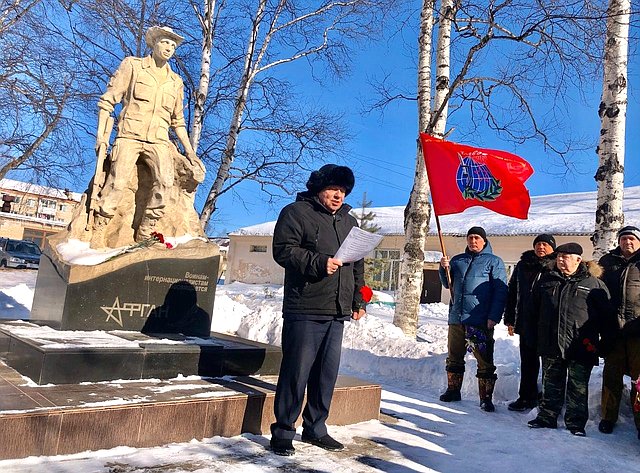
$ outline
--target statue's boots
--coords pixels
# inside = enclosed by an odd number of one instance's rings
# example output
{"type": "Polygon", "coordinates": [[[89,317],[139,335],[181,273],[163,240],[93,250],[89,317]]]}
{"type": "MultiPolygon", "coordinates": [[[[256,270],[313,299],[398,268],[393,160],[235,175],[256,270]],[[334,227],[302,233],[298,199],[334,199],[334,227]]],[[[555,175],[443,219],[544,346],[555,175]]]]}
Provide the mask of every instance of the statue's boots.
{"type": "Polygon", "coordinates": [[[152,237],[152,233],[155,232],[155,227],[157,222],[164,212],[159,209],[147,209],[144,216],[141,221],[136,232],[135,239],[136,242],[141,242],[149,239],[152,237]]]}

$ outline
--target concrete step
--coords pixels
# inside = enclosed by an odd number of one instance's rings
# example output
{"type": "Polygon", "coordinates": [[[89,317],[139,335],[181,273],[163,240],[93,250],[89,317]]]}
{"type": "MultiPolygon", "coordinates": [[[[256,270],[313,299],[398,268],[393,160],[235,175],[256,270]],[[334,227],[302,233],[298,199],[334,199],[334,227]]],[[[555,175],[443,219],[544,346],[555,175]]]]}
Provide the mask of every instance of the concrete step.
{"type": "MultiPolygon", "coordinates": [[[[71,454],[88,450],[108,449],[118,446],[147,447],[219,436],[230,437],[244,433],[269,434],[269,426],[273,421],[273,402],[277,376],[271,375],[216,378],[203,378],[194,376],[163,380],[155,379],[121,380],[92,383],[38,385],[29,382],[11,367],[0,362],[0,459],[21,458],[30,456],[71,454]]],[[[381,389],[378,385],[350,377],[340,376],[335,390],[328,425],[346,425],[379,418],[381,389]]]]}
{"type": "Polygon", "coordinates": [[[279,347],[214,332],[208,337],[189,337],[178,334],[144,334],[134,331],[66,331],[22,321],[8,321],[0,324],[0,353],[4,353],[6,363],[38,384],[70,384],[118,379],[173,378],[179,375],[196,375],[210,377],[249,375],[274,375],[278,373],[282,355],[279,347]]]}

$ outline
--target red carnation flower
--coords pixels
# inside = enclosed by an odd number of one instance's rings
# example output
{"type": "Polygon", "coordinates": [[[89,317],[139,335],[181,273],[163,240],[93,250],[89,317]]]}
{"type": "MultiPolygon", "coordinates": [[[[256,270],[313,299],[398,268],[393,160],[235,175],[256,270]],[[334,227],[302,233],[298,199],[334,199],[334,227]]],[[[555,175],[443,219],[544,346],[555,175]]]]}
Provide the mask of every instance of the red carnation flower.
{"type": "Polygon", "coordinates": [[[365,303],[369,303],[371,301],[373,294],[373,292],[371,288],[365,285],[360,288],[360,293],[365,303]]]}
{"type": "Polygon", "coordinates": [[[151,237],[154,239],[155,239],[161,243],[165,243],[164,238],[164,236],[160,233],[155,231],[151,233],[151,237]]]}
{"type": "Polygon", "coordinates": [[[596,348],[591,342],[588,338],[584,338],[586,339],[583,339],[583,344],[588,352],[595,352],[596,350],[596,348]]]}

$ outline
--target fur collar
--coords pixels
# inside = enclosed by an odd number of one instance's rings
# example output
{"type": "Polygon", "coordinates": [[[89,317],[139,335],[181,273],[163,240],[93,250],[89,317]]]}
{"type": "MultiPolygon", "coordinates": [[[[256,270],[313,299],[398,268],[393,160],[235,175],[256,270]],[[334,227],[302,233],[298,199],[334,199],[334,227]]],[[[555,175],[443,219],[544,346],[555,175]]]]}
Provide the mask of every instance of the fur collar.
{"type": "MultiPolygon", "coordinates": [[[[586,277],[590,275],[599,279],[603,272],[603,269],[598,262],[592,260],[588,261],[583,260],[580,264],[577,270],[570,278],[577,279],[586,277]]],[[[545,263],[545,267],[551,271],[561,277],[564,277],[557,268],[554,260],[549,260],[545,263]]]]}

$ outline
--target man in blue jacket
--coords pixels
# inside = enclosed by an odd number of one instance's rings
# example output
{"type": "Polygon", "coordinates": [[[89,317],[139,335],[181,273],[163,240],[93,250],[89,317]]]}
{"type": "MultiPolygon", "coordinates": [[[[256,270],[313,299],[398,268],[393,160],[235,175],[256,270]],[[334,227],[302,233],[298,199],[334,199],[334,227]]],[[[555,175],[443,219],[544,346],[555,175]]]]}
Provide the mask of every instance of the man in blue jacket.
{"type": "Polygon", "coordinates": [[[503,260],[492,253],[492,248],[482,227],[474,226],[467,233],[467,247],[464,252],[453,257],[450,262],[446,256],[441,259],[440,278],[445,288],[450,288],[449,281],[451,282],[451,299],[449,307],[448,353],[446,365],[448,388],[440,397],[441,402],[461,401],[461,390],[465,368],[465,355],[467,351],[472,352],[477,361],[477,374],[481,409],[492,413],[495,409],[492,398],[496,377],[496,368],[493,362],[494,342],[493,334],[495,325],[500,322],[505,307],[507,296],[507,278],[503,260]]]}

